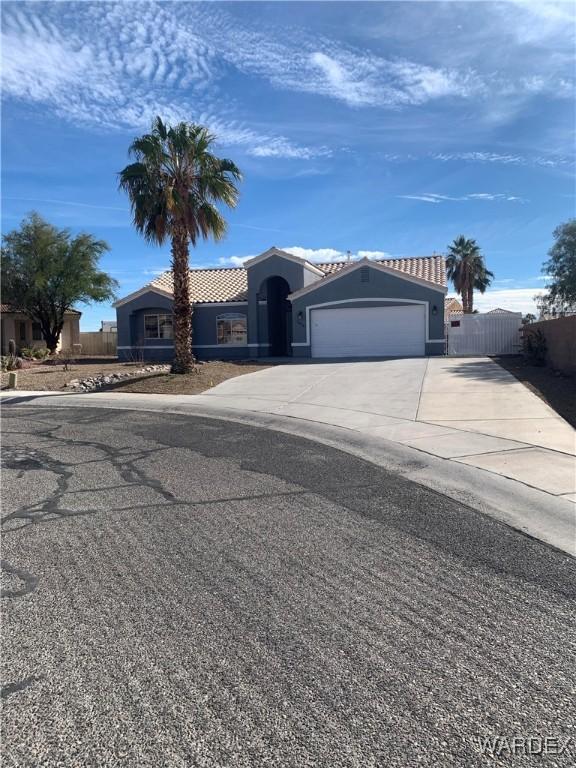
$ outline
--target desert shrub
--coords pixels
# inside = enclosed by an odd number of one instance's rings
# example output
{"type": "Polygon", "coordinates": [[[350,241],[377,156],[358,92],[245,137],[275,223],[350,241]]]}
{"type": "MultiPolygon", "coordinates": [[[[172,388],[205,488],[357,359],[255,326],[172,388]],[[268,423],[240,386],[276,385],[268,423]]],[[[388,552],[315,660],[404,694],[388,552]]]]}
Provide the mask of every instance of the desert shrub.
{"type": "Polygon", "coordinates": [[[64,366],[64,371],[68,371],[71,365],[76,362],[76,357],[72,349],[61,349],[49,356],[48,363],[56,365],[60,364],[64,366]]]}
{"type": "Polygon", "coordinates": [[[532,364],[540,366],[545,365],[546,361],[547,348],[546,339],[544,335],[540,329],[531,330],[525,329],[523,336],[523,350],[526,357],[532,364]]]}
{"type": "Polygon", "coordinates": [[[23,367],[23,360],[15,355],[9,354],[1,358],[1,371],[6,372],[17,370],[23,367]]]}
{"type": "Polygon", "coordinates": [[[24,347],[20,349],[21,356],[25,359],[29,359],[29,360],[34,358],[34,349],[29,347],[24,347]]]}
{"type": "Polygon", "coordinates": [[[43,360],[50,354],[49,350],[45,347],[38,347],[33,350],[33,355],[34,359],[39,360],[43,360]]]}

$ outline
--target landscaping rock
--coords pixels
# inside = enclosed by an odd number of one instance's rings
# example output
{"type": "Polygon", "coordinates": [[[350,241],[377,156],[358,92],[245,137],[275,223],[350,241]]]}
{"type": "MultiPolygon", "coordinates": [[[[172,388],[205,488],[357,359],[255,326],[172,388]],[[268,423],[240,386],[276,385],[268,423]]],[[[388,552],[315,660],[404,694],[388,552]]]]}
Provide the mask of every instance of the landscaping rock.
{"type": "Polygon", "coordinates": [[[135,378],[153,372],[169,372],[171,365],[163,364],[150,365],[135,371],[121,371],[116,373],[87,377],[84,379],[73,379],[66,384],[65,388],[83,392],[90,392],[110,384],[130,378],[135,378]]]}

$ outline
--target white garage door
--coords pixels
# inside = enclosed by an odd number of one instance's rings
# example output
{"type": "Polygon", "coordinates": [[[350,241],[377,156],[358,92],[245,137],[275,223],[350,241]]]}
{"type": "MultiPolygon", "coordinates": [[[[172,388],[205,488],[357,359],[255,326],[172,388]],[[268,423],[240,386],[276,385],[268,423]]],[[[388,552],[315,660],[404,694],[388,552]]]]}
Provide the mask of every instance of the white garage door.
{"type": "Polygon", "coordinates": [[[424,305],[411,305],[413,306],[316,309],[311,311],[311,357],[352,357],[421,356],[425,354],[425,342],[426,330],[424,305]]]}

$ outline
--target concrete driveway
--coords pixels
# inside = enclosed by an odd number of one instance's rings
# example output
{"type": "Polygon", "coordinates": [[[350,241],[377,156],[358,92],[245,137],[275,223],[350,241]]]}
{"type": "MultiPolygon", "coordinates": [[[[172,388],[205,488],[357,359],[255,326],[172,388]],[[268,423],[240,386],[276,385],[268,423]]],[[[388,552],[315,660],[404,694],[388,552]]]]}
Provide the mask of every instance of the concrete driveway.
{"type": "Polygon", "coordinates": [[[238,409],[280,415],[348,428],[397,442],[439,457],[469,465],[516,480],[550,494],[576,502],[576,433],[572,427],[514,377],[488,358],[416,358],[377,361],[309,363],[278,366],[224,382],[200,397],[213,407],[238,409]]]}

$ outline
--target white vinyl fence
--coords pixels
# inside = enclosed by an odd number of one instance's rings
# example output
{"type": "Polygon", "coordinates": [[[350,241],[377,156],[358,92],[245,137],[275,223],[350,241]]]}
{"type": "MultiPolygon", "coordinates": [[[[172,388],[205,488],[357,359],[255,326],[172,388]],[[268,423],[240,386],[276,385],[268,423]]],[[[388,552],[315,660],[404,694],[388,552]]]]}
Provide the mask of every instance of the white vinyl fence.
{"type": "Polygon", "coordinates": [[[81,347],[81,355],[117,355],[117,332],[106,332],[98,331],[96,332],[81,332],[79,335],[79,340],[81,347]]]}
{"type": "Polygon", "coordinates": [[[446,323],[447,349],[447,354],[456,356],[465,355],[475,356],[517,354],[521,351],[521,338],[520,331],[522,324],[522,313],[494,314],[490,313],[480,314],[460,315],[449,317],[446,323]]]}

